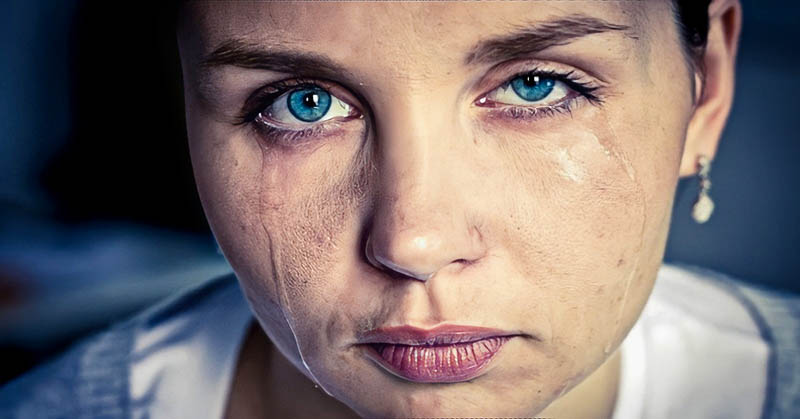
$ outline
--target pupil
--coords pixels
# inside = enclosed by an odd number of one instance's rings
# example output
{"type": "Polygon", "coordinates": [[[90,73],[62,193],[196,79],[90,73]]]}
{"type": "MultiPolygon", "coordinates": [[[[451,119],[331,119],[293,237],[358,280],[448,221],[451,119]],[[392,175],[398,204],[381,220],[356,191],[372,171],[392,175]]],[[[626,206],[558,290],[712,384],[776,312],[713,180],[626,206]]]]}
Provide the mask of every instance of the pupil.
{"type": "Polygon", "coordinates": [[[319,97],[317,93],[308,93],[303,97],[302,101],[303,105],[309,108],[317,107],[319,103],[319,97]]]}
{"type": "Polygon", "coordinates": [[[523,82],[526,87],[533,87],[539,84],[539,76],[534,76],[528,75],[524,77],[524,81],[523,82]]]}

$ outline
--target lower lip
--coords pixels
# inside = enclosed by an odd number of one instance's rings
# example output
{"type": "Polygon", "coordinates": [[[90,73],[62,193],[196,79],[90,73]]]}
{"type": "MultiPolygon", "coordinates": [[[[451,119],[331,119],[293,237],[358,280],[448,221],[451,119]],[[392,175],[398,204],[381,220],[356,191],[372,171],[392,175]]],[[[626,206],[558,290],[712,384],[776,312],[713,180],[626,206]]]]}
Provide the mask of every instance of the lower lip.
{"type": "Polygon", "coordinates": [[[422,383],[450,383],[466,381],[479,376],[510,337],[492,337],[471,342],[441,345],[430,345],[370,344],[368,354],[373,359],[380,365],[396,376],[410,381],[422,383]]]}

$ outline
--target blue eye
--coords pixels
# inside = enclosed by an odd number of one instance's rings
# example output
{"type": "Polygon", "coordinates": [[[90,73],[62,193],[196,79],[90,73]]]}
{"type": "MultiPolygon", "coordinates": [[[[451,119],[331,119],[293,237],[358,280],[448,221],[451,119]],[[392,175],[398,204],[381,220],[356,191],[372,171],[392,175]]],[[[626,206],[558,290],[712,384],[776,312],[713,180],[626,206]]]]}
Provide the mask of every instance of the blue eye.
{"type": "Polygon", "coordinates": [[[307,86],[297,86],[288,88],[256,116],[256,122],[284,129],[295,130],[304,129],[310,126],[321,124],[328,120],[335,119],[344,119],[360,115],[355,108],[332,94],[327,90],[318,86],[311,85],[307,86]]]}
{"type": "Polygon", "coordinates": [[[534,102],[539,101],[547,97],[553,90],[557,81],[551,78],[542,77],[538,75],[524,75],[513,79],[510,84],[514,92],[521,98],[526,101],[534,102]]]}
{"type": "Polygon", "coordinates": [[[293,116],[302,121],[307,122],[313,122],[319,120],[327,113],[331,106],[331,95],[324,90],[317,88],[304,88],[293,91],[287,96],[287,107],[293,116]]]}
{"type": "Polygon", "coordinates": [[[537,109],[534,105],[541,107],[554,106],[569,99],[575,95],[575,91],[568,86],[566,82],[557,77],[544,74],[530,73],[519,75],[488,93],[477,102],[481,104],[489,103],[503,105],[519,106],[533,109],[537,109]]]}

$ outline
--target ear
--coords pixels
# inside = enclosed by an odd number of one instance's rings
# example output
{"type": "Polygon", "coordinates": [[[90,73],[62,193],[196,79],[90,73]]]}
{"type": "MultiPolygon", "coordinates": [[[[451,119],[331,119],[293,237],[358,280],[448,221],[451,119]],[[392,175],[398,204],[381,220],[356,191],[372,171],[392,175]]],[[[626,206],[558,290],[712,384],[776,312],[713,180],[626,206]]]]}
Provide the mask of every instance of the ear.
{"type": "Polygon", "coordinates": [[[732,104],[734,88],[735,62],[741,25],[741,6],[738,0],[713,0],[709,6],[709,29],[707,46],[702,59],[704,74],[700,68],[695,72],[696,102],[692,118],[689,123],[680,168],[680,176],[688,176],[697,172],[697,159],[699,155],[704,155],[712,160],[714,156],[732,104]]]}

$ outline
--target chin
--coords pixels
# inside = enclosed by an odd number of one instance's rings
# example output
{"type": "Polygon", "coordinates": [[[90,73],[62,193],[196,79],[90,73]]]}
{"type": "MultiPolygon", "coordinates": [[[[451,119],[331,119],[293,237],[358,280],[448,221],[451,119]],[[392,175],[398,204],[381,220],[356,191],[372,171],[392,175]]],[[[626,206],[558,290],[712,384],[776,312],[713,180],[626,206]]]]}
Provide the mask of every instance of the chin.
{"type": "Polygon", "coordinates": [[[458,386],[460,389],[438,389],[444,385],[434,385],[434,388],[423,388],[412,391],[394,393],[392,396],[364,406],[353,408],[363,417],[411,417],[415,418],[450,417],[531,417],[546,407],[547,403],[525,403],[524,405],[514,401],[519,395],[509,394],[507,398],[486,395],[492,392],[476,384],[470,387],[458,386]]]}

